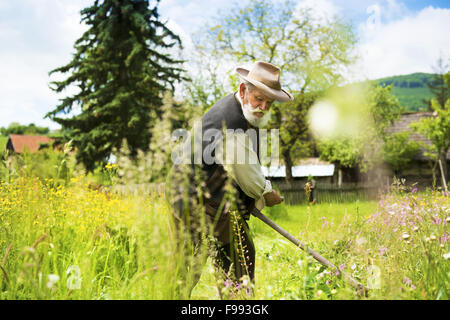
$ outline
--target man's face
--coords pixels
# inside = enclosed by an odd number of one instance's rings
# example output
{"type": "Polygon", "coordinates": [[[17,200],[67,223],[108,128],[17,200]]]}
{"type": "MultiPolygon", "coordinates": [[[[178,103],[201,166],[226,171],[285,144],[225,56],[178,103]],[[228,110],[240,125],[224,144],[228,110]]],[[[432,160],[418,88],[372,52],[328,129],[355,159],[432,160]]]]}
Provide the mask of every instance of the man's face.
{"type": "MultiPolygon", "coordinates": [[[[272,104],[273,100],[264,95],[261,91],[255,88],[251,91],[247,90],[244,90],[243,95],[243,104],[249,106],[252,114],[258,118],[261,118],[269,111],[272,104]]],[[[242,93],[241,96],[242,98],[242,93]]]]}
{"type": "Polygon", "coordinates": [[[251,91],[247,90],[244,84],[241,84],[240,90],[240,94],[243,104],[243,109],[244,115],[247,121],[252,125],[259,128],[265,127],[270,119],[270,108],[273,102],[273,100],[264,95],[261,91],[255,88],[251,91]]]}

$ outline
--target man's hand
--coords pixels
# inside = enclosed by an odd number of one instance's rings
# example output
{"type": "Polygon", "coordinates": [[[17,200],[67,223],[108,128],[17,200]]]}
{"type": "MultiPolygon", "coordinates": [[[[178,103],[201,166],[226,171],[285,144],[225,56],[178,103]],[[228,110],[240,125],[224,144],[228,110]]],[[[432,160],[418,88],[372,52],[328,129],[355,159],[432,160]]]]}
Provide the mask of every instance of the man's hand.
{"type": "Polygon", "coordinates": [[[264,195],[265,205],[269,207],[279,204],[285,199],[279,195],[274,189],[273,191],[264,195]]]}

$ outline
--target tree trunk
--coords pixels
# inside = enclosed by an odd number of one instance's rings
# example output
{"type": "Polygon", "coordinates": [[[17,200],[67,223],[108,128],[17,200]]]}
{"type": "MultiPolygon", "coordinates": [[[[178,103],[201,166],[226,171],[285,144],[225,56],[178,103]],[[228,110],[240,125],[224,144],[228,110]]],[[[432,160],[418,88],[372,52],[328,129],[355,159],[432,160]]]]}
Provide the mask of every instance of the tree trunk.
{"type": "Polygon", "coordinates": [[[292,186],[293,182],[292,170],[293,162],[289,151],[285,151],[282,153],[285,166],[285,179],[289,186],[292,186]]]}
{"type": "Polygon", "coordinates": [[[432,175],[432,182],[433,188],[435,187],[437,182],[436,175],[436,169],[438,165],[438,160],[432,160],[431,159],[430,164],[432,175]]]}
{"type": "Polygon", "coordinates": [[[342,186],[343,174],[341,166],[339,166],[338,169],[338,188],[341,188],[342,186]]]}

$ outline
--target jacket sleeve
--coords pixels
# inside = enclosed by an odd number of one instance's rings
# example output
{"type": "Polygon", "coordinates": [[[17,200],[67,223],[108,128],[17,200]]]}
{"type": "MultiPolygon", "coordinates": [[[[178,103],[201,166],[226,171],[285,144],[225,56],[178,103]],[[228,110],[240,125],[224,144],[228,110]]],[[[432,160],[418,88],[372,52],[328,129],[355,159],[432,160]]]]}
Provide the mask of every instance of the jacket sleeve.
{"type": "Polygon", "coordinates": [[[272,188],[269,180],[266,180],[256,153],[253,148],[252,142],[248,135],[244,133],[235,133],[226,135],[225,144],[223,139],[220,143],[217,150],[216,157],[220,163],[222,163],[224,168],[228,173],[236,182],[245,194],[254,199],[264,201],[263,194],[272,191],[272,188]]]}

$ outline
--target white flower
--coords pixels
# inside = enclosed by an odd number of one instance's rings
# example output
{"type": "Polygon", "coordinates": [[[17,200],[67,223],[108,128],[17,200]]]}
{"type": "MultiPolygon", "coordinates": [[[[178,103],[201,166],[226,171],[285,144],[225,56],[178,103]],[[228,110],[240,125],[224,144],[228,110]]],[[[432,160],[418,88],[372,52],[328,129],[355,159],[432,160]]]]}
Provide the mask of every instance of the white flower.
{"type": "Polygon", "coordinates": [[[353,264],[351,267],[351,270],[355,270],[357,266],[355,265],[357,264],[353,264]]]}
{"type": "Polygon", "coordinates": [[[450,252],[449,252],[445,254],[443,254],[444,259],[447,260],[450,258],[450,252]]]}
{"type": "Polygon", "coordinates": [[[430,238],[430,240],[436,240],[436,236],[435,235],[431,235],[430,238]]]}
{"type": "Polygon", "coordinates": [[[403,239],[407,239],[411,236],[409,234],[405,233],[403,233],[402,236],[403,239]]]}
{"type": "Polygon", "coordinates": [[[60,278],[58,275],[54,274],[49,274],[48,277],[47,288],[51,289],[59,280],[60,278]]]}
{"type": "Polygon", "coordinates": [[[359,237],[361,238],[356,239],[356,241],[355,241],[358,246],[365,244],[367,241],[364,237],[359,237]]]}

